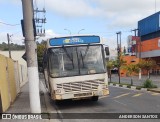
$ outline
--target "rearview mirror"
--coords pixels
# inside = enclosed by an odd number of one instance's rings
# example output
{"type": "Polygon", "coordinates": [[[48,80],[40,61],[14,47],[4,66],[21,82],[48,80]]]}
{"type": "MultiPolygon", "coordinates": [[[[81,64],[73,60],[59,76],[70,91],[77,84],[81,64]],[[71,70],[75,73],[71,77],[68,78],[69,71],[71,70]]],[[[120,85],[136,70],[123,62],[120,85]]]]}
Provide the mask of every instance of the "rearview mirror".
{"type": "Polygon", "coordinates": [[[105,47],[105,50],[106,56],[109,55],[110,55],[109,48],[110,47],[105,47]]]}

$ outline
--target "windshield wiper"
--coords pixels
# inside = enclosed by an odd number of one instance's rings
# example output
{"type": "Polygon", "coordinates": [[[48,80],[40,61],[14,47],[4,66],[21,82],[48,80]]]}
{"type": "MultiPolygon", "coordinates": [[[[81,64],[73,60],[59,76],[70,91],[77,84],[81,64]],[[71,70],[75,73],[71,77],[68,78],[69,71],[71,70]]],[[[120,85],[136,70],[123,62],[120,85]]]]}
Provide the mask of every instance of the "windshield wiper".
{"type": "Polygon", "coordinates": [[[87,45],[87,50],[86,48],[85,52],[83,57],[82,55],[83,59],[85,58],[87,54],[89,49],[89,45],[87,45]]]}
{"type": "Polygon", "coordinates": [[[81,51],[80,52],[82,61],[83,69],[84,67],[84,61],[83,56],[81,51]]]}
{"type": "Polygon", "coordinates": [[[64,49],[64,50],[67,56],[70,60],[72,63],[73,69],[74,69],[73,56],[73,55],[72,53],[72,57],[71,57],[64,46],[61,47],[64,49]]]}

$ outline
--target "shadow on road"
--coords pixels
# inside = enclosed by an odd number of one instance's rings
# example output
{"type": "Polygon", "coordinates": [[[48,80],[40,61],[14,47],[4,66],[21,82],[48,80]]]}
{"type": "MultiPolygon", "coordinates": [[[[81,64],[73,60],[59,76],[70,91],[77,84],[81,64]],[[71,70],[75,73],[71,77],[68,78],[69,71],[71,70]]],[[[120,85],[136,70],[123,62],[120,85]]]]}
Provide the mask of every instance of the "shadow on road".
{"type": "Polygon", "coordinates": [[[56,102],[52,100],[51,103],[52,101],[52,105],[56,105],[59,109],[68,109],[75,108],[86,107],[101,106],[101,102],[99,101],[95,102],[90,100],[91,99],[83,99],[81,100],[68,100],[58,101],[58,103],[56,103],[56,102]]]}

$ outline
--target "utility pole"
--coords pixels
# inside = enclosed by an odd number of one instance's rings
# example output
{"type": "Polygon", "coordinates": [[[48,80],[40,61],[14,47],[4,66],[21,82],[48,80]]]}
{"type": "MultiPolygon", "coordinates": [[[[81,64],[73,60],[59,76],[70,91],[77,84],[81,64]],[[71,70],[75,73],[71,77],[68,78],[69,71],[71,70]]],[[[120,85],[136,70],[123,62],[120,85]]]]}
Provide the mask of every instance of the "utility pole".
{"type": "Polygon", "coordinates": [[[119,81],[119,85],[120,83],[120,60],[121,46],[121,31],[116,33],[117,35],[117,48],[118,62],[118,71],[119,81]],[[120,35],[120,43],[119,45],[119,40],[118,35],[120,35]]]}
{"type": "Polygon", "coordinates": [[[121,32],[119,32],[120,36],[120,51],[119,51],[121,54],[121,32]]]}
{"type": "Polygon", "coordinates": [[[132,31],[136,34],[135,35],[136,47],[135,46],[136,50],[135,48],[136,52],[136,55],[137,57],[138,47],[137,41],[138,43],[137,38],[137,33],[138,29],[133,29],[135,30],[130,30],[132,31]]]}
{"type": "MultiPolygon", "coordinates": [[[[141,40],[139,40],[139,60],[140,58],[139,62],[141,59],[141,40]]],[[[136,57],[138,57],[137,53],[138,51],[138,40],[136,40],[136,57]]],[[[135,40],[137,36],[138,29],[133,29],[135,30],[131,30],[134,31],[135,35],[135,40]]],[[[139,68],[139,81],[141,78],[141,68],[139,68]]]]}
{"type": "Polygon", "coordinates": [[[34,36],[33,21],[33,13],[32,0],[22,0],[23,15],[24,25],[25,44],[26,50],[27,63],[28,71],[29,89],[30,104],[31,112],[32,113],[41,113],[40,99],[39,90],[39,80],[38,71],[36,55],[36,44],[34,40],[34,36]]]}
{"type": "Polygon", "coordinates": [[[11,58],[11,54],[10,43],[10,35],[7,33],[8,46],[9,56],[9,58],[11,58]]]}
{"type": "Polygon", "coordinates": [[[37,7],[34,11],[34,17],[36,29],[36,32],[37,36],[41,36],[39,37],[45,36],[45,27],[46,19],[45,15],[46,11],[44,7],[43,10],[39,10],[37,7]]]}

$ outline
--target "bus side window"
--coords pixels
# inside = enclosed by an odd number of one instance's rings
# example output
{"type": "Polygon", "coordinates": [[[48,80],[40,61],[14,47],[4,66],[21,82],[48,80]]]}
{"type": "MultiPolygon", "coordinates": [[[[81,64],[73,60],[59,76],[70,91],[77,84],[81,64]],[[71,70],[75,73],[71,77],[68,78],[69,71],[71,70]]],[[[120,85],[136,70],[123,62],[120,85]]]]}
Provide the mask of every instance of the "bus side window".
{"type": "Polygon", "coordinates": [[[109,52],[109,47],[105,47],[105,51],[106,55],[107,55],[111,54],[109,52]]]}
{"type": "Polygon", "coordinates": [[[47,66],[47,53],[46,52],[48,51],[45,51],[43,58],[43,68],[44,70],[47,66]]]}

